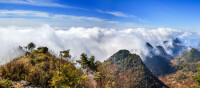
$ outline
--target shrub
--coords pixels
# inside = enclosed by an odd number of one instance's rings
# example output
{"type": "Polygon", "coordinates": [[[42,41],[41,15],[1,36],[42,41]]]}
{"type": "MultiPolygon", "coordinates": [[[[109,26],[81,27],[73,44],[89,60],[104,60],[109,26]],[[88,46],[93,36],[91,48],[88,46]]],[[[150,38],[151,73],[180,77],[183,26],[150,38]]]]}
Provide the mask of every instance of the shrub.
{"type": "MultiPolygon", "coordinates": [[[[15,81],[19,81],[23,80],[27,81],[32,85],[40,85],[40,86],[45,88],[52,87],[58,87],[58,88],[62,87],[66,88],[67,87],[79,88],[83,87],[87,88],[91,87],[91,80],[89,83],[87,75],[85,75],[81,69],[75,67],[75,63],[69,62],[65,60],[58,58],[52,55],[48,52],[48,48],[46,48],[44,47],[37,50],[34,50],[25,56],[19,59],[16,59],[7,64],[0,67],[0,71],[1,77],[5,79],[9,78],[11,80],[15,81]]],[[[2,82],[3,86],[7,85],[8,84],[10,85],[11,82],[6,80],[3,80],[2,82]],[[7,84],[4,82],[8,82],[7,84]]],[[[0,88],[2,88],[1,85],[0,88]]]]}
{"type": "Polygon", "coordinates": [[[13,84],[13,82],[11,80],[7,79],[4,79],[0,80],[0,88],[11,88],[13,84]]]}
{"type": "Polygon", "coordinates": [[[79,87],[77,88],[83,87],[84,83],[83,85],[84,81],[87,81],[87,75],[84,75],[81,69],[77,69],[74,65],[73,63],[67,63],[65,64],[60,67],[58,67],[51,81],[51,85],[54,87],[59,88],[67,88],[71,87],[75,88],[79,87]]]}
{"type": "Polygon", "coordinates": [[[177,77],[178,82],[180,80],[186,79],[188,77],[184,74],[181,74],[181,75],[177,77]]]}
{"type": "Polygon", "coordinates": [[[48,52],[48,48],[46,47],[40,47],[38,48],[37,48],[39,53],[47,53],[48,52]]]}

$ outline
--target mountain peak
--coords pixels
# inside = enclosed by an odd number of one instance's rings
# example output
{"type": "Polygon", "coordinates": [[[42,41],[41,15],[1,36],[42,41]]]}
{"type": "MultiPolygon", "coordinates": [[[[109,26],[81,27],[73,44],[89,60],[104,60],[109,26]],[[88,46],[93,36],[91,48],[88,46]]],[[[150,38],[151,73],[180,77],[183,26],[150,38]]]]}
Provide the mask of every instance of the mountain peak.
{"type": "Polygon", "coordinates": [[[121,50],[120,50],[114,54],[129,54],[131,53],[127,50],[123,49],[121,50]]]}
{"type": "MultiPolygon", "coordinates": [[[[116,77],[117,75],[117,80],[122,80],[126,81],[126,78],[129,78],[129,82],[126,83],[134,83],[132,84],[125,84],[129,87],[147,87],[147,86],[151,88],[156,88],[167,87],[152,74],[154,73],[151,73],[142,61],[139,55],[135,54],[131,54],[128,50],[120,50],[117,52],[108,59],[105,63],[110,70],[110,72],[111,70],[116,77]],[[121,75],[122,74],[124,75],[121,75]]],[[[114,78],[113,80],[115,80],[114,78]]]]}

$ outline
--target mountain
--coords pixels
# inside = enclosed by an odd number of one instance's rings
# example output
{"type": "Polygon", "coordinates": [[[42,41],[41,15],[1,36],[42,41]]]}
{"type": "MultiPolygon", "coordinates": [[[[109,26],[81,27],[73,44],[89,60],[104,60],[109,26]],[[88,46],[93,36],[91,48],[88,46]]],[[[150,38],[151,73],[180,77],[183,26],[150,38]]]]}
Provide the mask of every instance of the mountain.
{"type": "Polygon", "coordinates": [[[199,88],[200,80],[200,72],[198,72],[199,66],[200,56],[200,52],[198,49],[189,47],[187,48],[181,44],[181,41],[177,38],[171,42],[171,43],[167,41],[163,41],[164,45],[162,47],[161,45],[154,47],[149,43],[145,43],[147,48],[150,52],[150,56],[147,56],[146,60],[144,62],[145,64],[150,70],[152,72],[165,84],[170,87],[175,88],[182,88],[197,87],[199,88]],[[171,52],[171,54],[167,54],[165,50],[170,50],[171,52]],[[159,51],[159,53],[156,53],[156,51],[159,51]],[[171,46],[166,46],[168,45],[173,45],[171,46]],[[163,48],[164,46],[166,49],[163,48]]]}
{"type": "Polygon", "coordinates": [[[177,38],[176,38],[171,41],[173,42],[165,41],[163,42],[163,46],[159,45],[158,45],[154,47],[149,43],[147,41],[146,46],[150,53],[150,55],[146,57],[146,59],[144,61],[145,64],[150,71],[154,74],[155,74],[155,76],[165,75],[166,74],[171,73],[171,71],[173,68],[172,69],[170,61],[175,57],[178,56],[180,52],[181,52],[184,47],[181,43],[181,41],[177,38]],[[170,53],[169,55],[163,47],[165,47],[169,50],[171,51],[171,55],[170,53]],[[168,46],[171,45],[173,46],[168,46]]]}
{"type": "Polygon", "coordinates": [[[174,57],[179,55],[184,48],[185,50],[185,47],[182,43],[179,38],[176,38],[172,40],[172,42],[165,41],[163,42],[167,49],[171,51],[172,56],[174,56],[174,57]]]}
{"type": "MultiPolygon", "coordinates": [[[[19,88],[20,87],[54,87],[59,88],[63,87],[64,88],[68,87],[79,88],[95,88],[93,87],[100,88],[122,88],[141,87],[160,88],[164,87],[167,88],[167,86],[160,81],[150,72],[142,61],[139,55],[133,54],[126,50],[121,50],[116,53],[104,62],[98,62],[94,65],[98,67],[94,72],[90,73],[84,72],[91,69],[87,69],[76,67],[74,63],[70,61],[72,55],[69,55],[69,51],[60,51],[60,57],[57,57],[49,52],[47,47],[40,47],[36,49],[38,50],[33,49],[26,51],[25,55],[14,59],[10,62],[1,66],[0,67],[0,87],[2,88],[15,87],[19,88]]],[[[95,61],[94,57],[89,59],[86,54],[85,57],[86,61],[95,61]]],[[[86,67],[91,67],[87,64],[91,64],[91,62],[88,62],[84,65],[87,65],[86,67]]]]}
{"type": "Polygon", "coordinates": [[[194,48],[191,48],[191,50],[190,50],[185,49],[187,50],[183,51],[181,55],[183,59],[184,58],[187,62],[196,62],[200,61],[200,51],[194,48]]]}
{"type": "Polygon", "coordinates": [[[172,50],[172,53],[174,57],[177,56],[179,56],[182,50],[186,48],[182,45],[182,44],[180,40],[177,38],[173,40],[172,45],[174,47],[167,47],[172,50]]]}
{"type": "Polygon", "coordinates": [[[180,56],[178,56],[174,59],[173,59],[169,62],[171,62],[171,66],[172,70],[171,68],[172,73],[168,74],[164,76],[160,76],[159,79],[164,82],[167,86],[174,88],[186,88],[196,86],[193,88],[199,88],[199,86],[198,84],[200,81],[199,82],[200,77],[194,77],[197,76],[199,73],[200,75],[200,72],[198,72],[199,68],[200,55],[200,51],[196,50],[198,49],[193,48],[189,48],[187,49],[186,49],[182,52],[180,56]]]}
{"type": "Polygon", "coordinates": [[[170,55],[166,53],[165,49],[161,46],[157,46],[154,48],[151,44],[147,42],[146,45],[146,46],[150,52],[150,55],[146,57],[146,59],[144,61],[145,64],[150,71],[156,76],[164,75],[165,74],[169,73],[170,69],[171,69],[170,62],[170,61],[173,57],[170,55]],[[159,53],[159,54],[156,53],[156,49],[159,53]]]}
{"type": "Polygon", "coordinates": [[[158,88],[167,87],[167,86],[157,79],[148,69],[142,61],[140,57],[141,56],[135,55],[137,54],[132,54],[127,50],[120,50],[109,58],[109,59],[104,62],[109,69],[110,70],[111,70],[113,75],[115,75],[115,77],[113,77],[109,78],[115,81],[115,83],[118,83],[119,80],[123,82],[125,83],[119,84],[114,85],[118,88],[129,88],[140,87],[158,88]]]}
{"type": "MultiPolygon", "coordinates": [[[[135,87],[144,88],[157,88],[180,87],[184,88],[187,87],[198,86],[200,75],[198,71],[199,67],[200,55],[200,51],[194,48],[189,48],[183,51],[180,56],[175,57],[165,51],[166,46],[157,45],[159,46],[153,46],[149,43],[146,43],[146,46],[150,52],[150,56],[149,54],[143,62],[140,57],[140,56],[136,54],[132,54],[127,50],[120,50],[114,54],[109,58],[103,62],[96,61],[94,56],[88,58],[86,54],[81,54],[81,60],[76,61],[80,63],[81,67],[76,67],[76,63],[71,61],[73,61],[70,54],[69,55],[69,50],[63,51],[60,52],[60,56],[58,57],[53,54],[49,52],[47,47],[31,48],[30,49],[26,48],[19,47],[20,51],[25,53],[25,55],[14,59],[8,63],[0,66],[0,88],[17,87],[56,87],[61,88],[59,87],[88,88],[137,88],[135,87]]],[[[178,40],[173,42],[179,44],[178,40]]],[[[167,40],[163,43],[167,44],[167,40]]]]}

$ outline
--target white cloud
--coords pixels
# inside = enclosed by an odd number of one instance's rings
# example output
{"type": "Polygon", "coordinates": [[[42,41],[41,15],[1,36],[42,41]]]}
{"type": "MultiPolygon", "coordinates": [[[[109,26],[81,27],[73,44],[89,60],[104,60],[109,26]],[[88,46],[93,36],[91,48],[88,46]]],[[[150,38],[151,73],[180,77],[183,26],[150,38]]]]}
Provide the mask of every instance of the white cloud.
{"type": "Polygon", "coordinates": [[[18,47],[19,45],[24,46],[30,42],[33,42],[37,44],[35,45],[42,46],[46,46],[55,51],[56,52],[60,52],[58,51],[63,50],[70,49],[71,51],[72,56],[76,56],[78,59],[81,53],[85,53],[89,55],[95,55],[98,60],[103,61],[116,52],[121,49],[125,49],[129,50],[133,53],[136,53],[143,57],[142,58],[144,61],[144,56],[148,55],[148,50],[145,46],[146,42],[150,42],[154,47],[158,45],[162,45],[164,40],[165,41],[172,41],[172,39],[176,38],[180,38],[180,39],[183,43],[186,46],[190,46],[197,47],[200,42],[199,37],[200,39],[200,37],[197,33],[193,33],[193,35],[185,35],[185,32],[177,30],[166,28],[161,28],[149,30],[143,28],[129,29],[120,29],[106,28],[92,27],[94,28],[75,27],[67,28],[66,30],[62,30],[48,26],[49,25],[44,25],[41,27],[18,27],[14,26],[6,27],[0,27],[0,42],[1,40],[0,52],[1,58],[7,56],[9,51],[14,49],[12,48],[14,47],[18,47]]]}
{"type": "Polygon", "coordinates": [[[123,17],[128,18],[129,17],[130,18],[131,17],[135,19],[140,22],[149,22],[149,21],[142,19],[134,15],[128,14],[122,12],[116,11],[104,11],[97,9],[97,12],[108,14],[118,17],[123,17]]]}
{"type": "Polygon", "coordinates": [[[113,11],[107,11],[97,10],[98,12],[103,13],[109,14],[119,17],[136,17],[136,16],[128,14],[122,13],[123,12],[113,11]]]}
{"type": "Polygon", "coordinates": [[[84,20],[93,21],[100,22],[105,21],[108,19],[103,19],[95,17],[92,17],[80,16],[66,15],[52,15],[51,19],[52,18],[57,19],[69,19],[80,20],[84,20]]]}
{"type": "MultiPolygon", "coordinates": [[[[0,10],[0,17],[5,17],[20,18],[29,18],[27,17],[42,18],[57,19],[63,20],[67,19],[82,20],[93,21],[100,22],[107,21],[109,22],[109,20],[105,19],[103,19],[95,17],[79,16],[68,15],[56,14],[51,14],[47,12],[38,11],[22,10],[0,10]]],[[[110,21],[110,22],[114,22],[115,21],[110,21]]]]}
{"type": "MultiPolygon", "coordinates": [[[[55,27],[65,27],[63,28],[69,27],[73,27],[71,26],[78,27],[97,27],[95,26],[102,27],[112,27],[121,25],[124,24],[117,21],[107,20],[109,19],[104,19],[96,17],[80,16],[69,15],[59,14],[53,14],[46,12],[40,11],[22,10],[0,10],[0,25],[3,26],[8,26],[12,25],[21,26],[29,26],[33,27],[45,24],[48,24],[55,27]]],[[[132,24],[131,26],[133,26],[132,24]]]]}
{"type": "Polygon", "coordinates": [[[74,19],[46,19],[36,18],[32,19],[20,18],[0,18],[0,26],[6,27],[9,26],[13,25],[11,26],[27,27],[36,27],[46,24],[52,25],[50,26],[54,27],[58,27],[62,29],[65,29],[71,27],[84,27],[88,28],[93,27],[112,28],[130,28],[141,27],[136,25],[138,24],[129,24],[123,23],[116,21],[91,21],[80,19],[82,20],[74,19]]]}
{"type": "Polygon", "coordinates": [[[115,16],[124,17],[135,17],[132,15],[128,15],[121,12],[105,12],[105,13],[111,14],[115,16]]]}
{"type": "Polygon", "coordinates": [[[37,6],[54,7],[69,8],[78,9],[86,10],[87,9],[76,7],[65,5],[59,4],[54,1],[56,0],[0,0],[0,3],[16,4],[30,5],[37,6]]]}
{"type": "Polygon", "coordinates": [[[49,13],[37,11],[33,11],[23,10],[0,10],[0,17],[39,17],[50,18],[50,17],[49,13]]]}

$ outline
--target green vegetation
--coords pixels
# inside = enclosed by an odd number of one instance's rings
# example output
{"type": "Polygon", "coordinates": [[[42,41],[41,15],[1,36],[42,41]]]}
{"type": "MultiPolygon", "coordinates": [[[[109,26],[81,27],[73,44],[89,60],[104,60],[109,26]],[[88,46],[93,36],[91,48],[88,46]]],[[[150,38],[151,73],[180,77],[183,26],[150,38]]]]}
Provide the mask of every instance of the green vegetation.
{"type": "Polygon", "coordinates": [[[64,51],[60,51],[60,56],[62,60],[63,58],[67,60],[68,61],[70,61],[71,57],[70,52],[70,50],[66,50],[64,51]]]}
{"type": "Polygon", "coordinates": [[[13,84],[13,82],[18,82],[24,80],[29,83],[31,83],[27,85],[32,85],[44,87],[63,88],[95,88],[93,87],[100,88],[122,88],[143,87],[158,88],[163,87],[167,87],[152,74],[146,67],[139,56],[135,54],[130,54],[130,52],[126,50],[121,50],[113,55],[109,59],[104,62],[95,61],[95,56],[88,57],[85,53],[81,54],[80,60],[73,62],[70,54],[70,50],[61,51],[58,57],[49,53],[47,47],[40,47],[35,50],[35,44],[30,42],[26,48],[27,50],[26,55],[18,58],[13,59],[12,61],[4,65],[0,66],[0,87],[4,88],[15,87],[24,87],[20,84],[13,84]],[[82,67],[76,67],[78,62],[82,67]]]}
{"type": "MultiPolygon", "coordinates": [[[[195,82],[199,85],[200,88],[200,73],[197,74],[197,75],[192,78],[196,81],[195,82]]],[[[200,67],[198,65],[198,72],[200,72],[200,67]]]]}
{"type": "MultiPolygon", "coordinates": [[[[0,67],[0,73],[2,74],[0,77],[4,79],[5,80],[0,81],[0,83],[1,83],[5,84],[0,86],[8,86],[12,85],[10,81],[9,81],[5,79],[9,79],[15,81],[25,80],[29,82],[33,85],[39,85],[43,87],[58,87],[56,88],[63,87],[77,87],[75,88],[87,87],[86,84],[88,79],[87,75],[85,75],[81,69],[75,67],[75,63],[69,62],[65,60],[57,58],[56,56],[50,54],[47,47],[41,47],[36,50],[32,50],[25,56],[15,59],[9,63],[6,64],[0,67]]],[[[63,57],[65,57],[72,58],[70,57],[69,56],[69,50],[66,54],[66,52],[61,52],[64,53],[63,57]]]]}
{"type": "Polygon", "coordinates": [[[25,48],[29,50],[27,51],[32,51],[36,46],[33,42],[29,43],[25,48]]]}
{"type": "Polygon", "coordinates": [[[87,70],[87,72],[90,71],[94,72],[92,71],[96,72],[97,70],[97,63],[99,62],[95,62],[95,57],[93,56],[92,55],[89,59],[86,54],[82,53],[84,54],[81,54],[81,60],[77,60],[78,63],[81,64],[82,68],[87,70]]]}
{"type": "Polygon", "coordinates": [[[14,83],[10,80],[6,79],[1,79],[0,82],[0,88],[11,88],[13,84],[14,83]]]}
{"type": "Polygon", "coordinates": [[[199,86],[200,84],[200,74],[198,74],[198,75],[193,77],[193,79],[194,79],[196,83],[198,83],[199,86]]]}
{"type": "Polygon", "coordinates": [[[184,63],[179,64],[174,66],[174,71],[182,70],[182,72],[191,72],[196,73],[197,72],[198,64],[184,63]]]}
{"type": "Polygon", "coordinates": [[[182,53],[182,57],[185,58],[186,61],[189,62],[196,62],[200,61],[200,51],[196,50],[198,49],[193,48],[188,52],[189,51],[185,51],[182,53]]]}
{"type": "Polygon", "coordinates": [[[178,81],[182,81],[182,80],[187,78],[188,77],[184,74],[182,74],[175,79],[178,81]]]}
{"type": "MultiPolygon", "coordinates": [[[[156,88],[167,87],[152,74],[146,67],[139,56],[135,54],[131,54],[129,51],[125,50],[120,50],[108,59],[105,63],[104,67],[101,68],[104,68],[104,71],[99,71],[98,75],[102,75],[101,77],[97,77],[99,81],[100,80],[104,80],[104,85],[101,87],[105,87],[105,83],[106,84],[113,87],[120,88],[132,88],[137,87],[146,88],[144,87],[156,88]],[[105,79],[106,78],[108,79],[105,79]]],[[[101,85],[103,84],[98,84],[101,85]]]]}
{"type": "Polygon", "coordinates": [[[87,75],[84,75],[81,69],[77,69],[74,65],[74,63],[69,63],[66,65],[61,65],[60,69],[59,67],[58,67],[55,74],[53,76],[51,82],[50,80],[51,86],[58,88],[67,88],[71,87],[73,88],[87,86],[84,82],[87,81],[87,75]]]}
{"type": "Polygon", "coordinates": [[[160,77],[159,78],[160,80],[164,82],[164,83],[170,87],[187,88],[189,87],[194,88],[199,88],[198,81],[200,82],[199,79],[200,81],[200,76],[198,71],[199,67],[199,62],[198,62],[200,59],[200,55],[197,54],[200,54],[198,50],[193,48],[190,51],[186,50],[181,53],[181,56],[176,57],[175,59],[171,60],[172,65],[171,66],[171,70],[170,68],[171,73],[164,75],[166,76],[160,77]]]}

